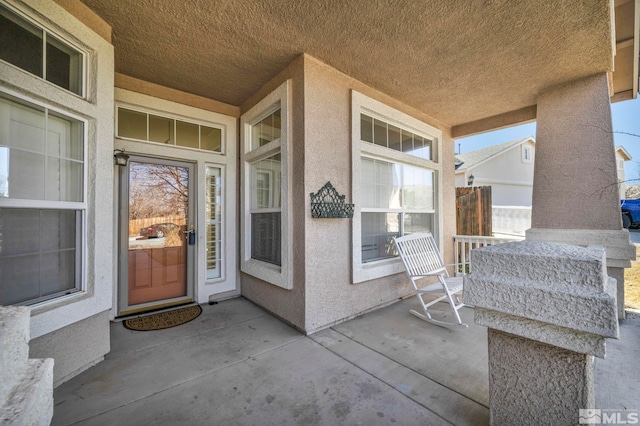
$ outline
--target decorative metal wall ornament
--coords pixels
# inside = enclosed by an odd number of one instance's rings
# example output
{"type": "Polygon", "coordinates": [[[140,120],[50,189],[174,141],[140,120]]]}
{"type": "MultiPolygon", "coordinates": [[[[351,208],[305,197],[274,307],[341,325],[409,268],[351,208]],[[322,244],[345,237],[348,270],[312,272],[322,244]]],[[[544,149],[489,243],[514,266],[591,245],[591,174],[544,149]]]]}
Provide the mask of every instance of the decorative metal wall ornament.
{"type": "Polygon", "coordinates": [[[345,198],[345,195],[340,195],[333,186],[329,180],[317,193],[310,193],[311,201],[311,208],[312,218],[352,218],[354,211],[354,204],[348,204],[344,202],[345,198]]]}

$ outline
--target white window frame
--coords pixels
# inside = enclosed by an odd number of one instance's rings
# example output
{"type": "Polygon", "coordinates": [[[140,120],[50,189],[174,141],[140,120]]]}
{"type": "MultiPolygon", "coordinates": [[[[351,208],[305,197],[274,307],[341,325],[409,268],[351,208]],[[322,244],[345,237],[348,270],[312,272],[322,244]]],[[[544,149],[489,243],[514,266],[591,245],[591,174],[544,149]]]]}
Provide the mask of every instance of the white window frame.
{"type": "Polygon", "coordinates": [[[241,271],[272,284],[289,290],[293,288],[292,280],[293,252],[291,241],[292,229],[292,214],[289,201],[291,195],[289,182],[290,166],[290,158],[288,152],[289,138],[291,82],[288,80],[241,116],[241,245],[241,271]],[[281,265],[277,265],[251,258],[251,191],[250,172],[251,164],[279,153],[281,157],[281,265]],[[281,137],[255,149],[251,148],[251,134],[252,126],[278,109],[281,109],[281,137]]]}
{"type": "MultiPolygon", "coordinates": [[[[82,227],[76,236],[76,260],[78,264],[74,272],[76,283],[75,289],[65,291],[47,296],[41,300],[36,298],[34,302],[25,301],[18,304],[33,307],[47,305],[62,299],[74,298],[87,291],[87,254],[88,248],[87,244],[88,188],[88,152],[89,124],[86,119],[69,112],[12,91],[2,89],[0,93],[26,102],[31,105],[44,108],[48,117],[50,112],[54,112],[68,118],[81,122],[83,127],[82,133],[83,165],[83,182],[82,201],[56,201],[10,198],[0,197],[0,208],[15,208],[41,210],[46,209],[79,211],[81,216],[75,227],[82,227]]],[[[44,132],[46,136],[47,119],[45,122],[44,132]]]]}
{"type": "Polygon", "coordinates": [[[87,68],[88,60],[88,52],[80,47],[75,43],[70,42],[68,38],[62,36],[60,32],[56,32],[39,22],[28,16],[11,5],[4,2],[1,4],[10,12],[37,28],[43,31],[43,76],[39,76],[8,62],[1,61],[14,68],[30,75],[50,85],[71,95],[87,99],[87,78],[88,72],[87,68]],[[46,53],[47,36],[51,36],[56,41],[75,51],[81,55],[80,61],[82,68],[80,78],[80,94],[60,86],[46,79],[46,68],[47,64],[46,53]]]}
{"type": "Polygon", "coordinates": [[[124,102],[116,102],[114,114],[115,125],[114,130],[115,137],[119,139],[140,142],[147,144],[174,147],[179,149],[190,150],[215,155],[226,155],[226,126],[220,123],[201,120],[183,116],[177,114],[145,107],[124,102]],[[188,147],[175,144],[175,138],[177,130],[177,121],[195,125],[219,129],[221,132],[221,151],[204,150],[206,149],[188,147]],[[119,135],[119,113],[120,108],[148,115],[147,116],[147,139],[137,139],[119,135]],[[149,140],[149,115],[152,115],[174,121],[174,144],[165,144],[149,140]]]}
{"type": "MultiPolygon", "coordinates": [[[[207,250],[208,246],[206,232],[206,214],[202,214],[204,224],[198,229],[202,229],[205,234],[204,243],[204,248],[202,251],[202,259],[198,259],[198,262],[203,264],[205,284],[218,282],[226,278],[225,270],[226,264],[225,254],[227,237],[226,228],[226,216],[225,212],[226,202],[226,171],[224,165],[207,162],[204,164],[205,176],[205,186],[206,184],[206,173],[207,169],[217,169],[220,182],[220,202],[221,206],[220,215],[219,233],[218,240],[220,241],[218,249],[219,253],[217,255],[219,264],[218,269],[218,277],[207,278],[207,250]]],[[[205,193],[209,189],[205,188],[205,193]]]]}
{"type": "Polygon", "coordinates": [[[442,238],[440,230],[443,229],[443,219],[440,209],[442,205],[443,190],[442,177],[442,131],[419,120],[356,91],[352,91],[352,169],[353,173],[352,184],[352,195],[355,206],[352,224],[352,282],[355,284],[403,272],[404,268],[399,257],[363,263],[361,249],[362,242],[361,203],[361,157],[378,158],[382,160],[409,165],[434,171],[434,205],[435,214],[433,235],[442,247],[442,238]],[[363,113],[398,127],[433,140],[432,149],[432,160],[426,160],[401,152],[392,149],[361,141],[360,114],[363,113]]]}

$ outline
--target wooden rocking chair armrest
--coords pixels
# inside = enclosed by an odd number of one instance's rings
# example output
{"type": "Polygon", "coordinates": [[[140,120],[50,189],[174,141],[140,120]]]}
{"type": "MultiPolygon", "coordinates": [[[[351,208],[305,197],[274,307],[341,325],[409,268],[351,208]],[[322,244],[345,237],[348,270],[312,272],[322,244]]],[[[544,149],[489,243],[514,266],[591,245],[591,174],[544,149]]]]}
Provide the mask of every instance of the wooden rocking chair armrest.
{"type": "Polygon", "coordinates": [[[414,275],[410,275],[410,277],[415,278],[420,278],[436,276],[443,275],[444,273],[444,271],[442,270],[438,270],[438,272],[429,273],[425,274],[414,275]]]}

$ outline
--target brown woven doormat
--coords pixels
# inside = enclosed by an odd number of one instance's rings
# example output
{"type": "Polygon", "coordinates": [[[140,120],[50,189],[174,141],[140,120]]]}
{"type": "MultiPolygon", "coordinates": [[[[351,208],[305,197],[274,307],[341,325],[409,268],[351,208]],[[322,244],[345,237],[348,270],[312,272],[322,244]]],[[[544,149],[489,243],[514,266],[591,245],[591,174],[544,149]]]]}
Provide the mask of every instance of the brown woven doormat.
{"type": "Polygon", "coordinates": [[[202,313],[202,308],[198,305],[162,312],[146,316],[130,319],[123,321],[123,324],[125,328],[138,331],[144,331],[157,330],[169,328],[184,324],[196,318],[202,313]]]}

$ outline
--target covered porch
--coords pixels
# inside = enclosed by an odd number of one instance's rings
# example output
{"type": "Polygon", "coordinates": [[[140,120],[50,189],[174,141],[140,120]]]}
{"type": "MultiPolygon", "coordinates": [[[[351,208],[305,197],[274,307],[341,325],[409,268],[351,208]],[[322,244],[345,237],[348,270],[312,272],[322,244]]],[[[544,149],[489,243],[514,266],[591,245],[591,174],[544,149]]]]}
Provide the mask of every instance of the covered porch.
{"type": "MultiPolygon", "coordinates": [[[[417,301],[412,297],[308,336],[303,335],[244,298],[231,299],[214,305],[203,305],[203,314],[195,320],[179,327],[150,332],[138,332],[125,329],[120,322],[111,324],[112,349],[105,360],[55,390],[53,425],[152,424],[251,424],[274,425],[297,424],[437,424],[480,425],[489,423],[487,355],[487,329],[473,323],[473,309],[464,307],[461,312],[469,328],[444,328],[425,323],[410,315],[408,309],[417,307],[417,301]]],[[[596,359],[596,406],[608,409],[639,409],[640,395],[632,390],[640,378],[636,360],[640,352],[640,318],[628,318],[621,323],[621,339],[608,341],[607,360],[596,359]]]]}

